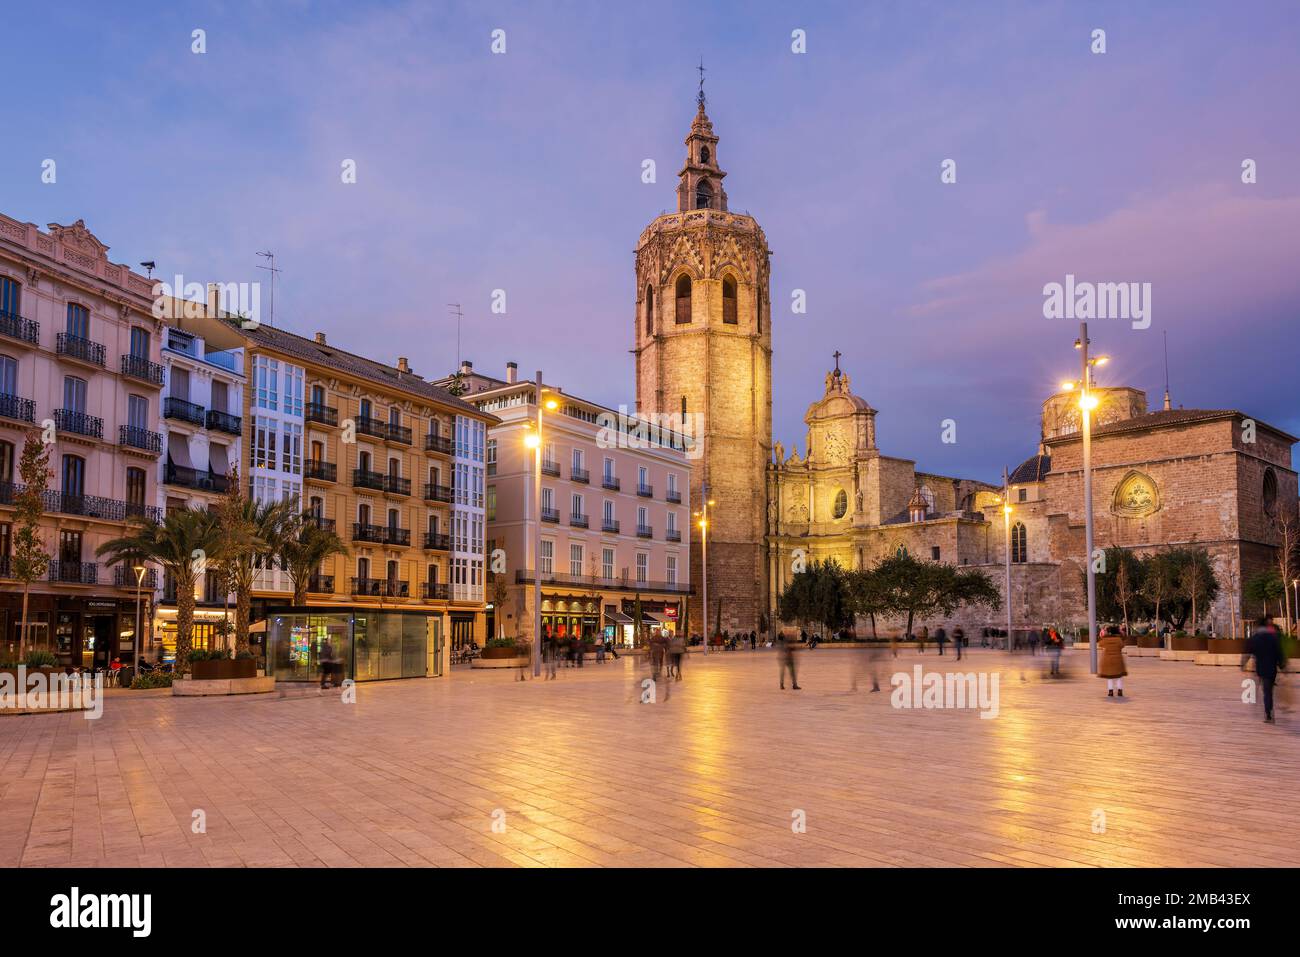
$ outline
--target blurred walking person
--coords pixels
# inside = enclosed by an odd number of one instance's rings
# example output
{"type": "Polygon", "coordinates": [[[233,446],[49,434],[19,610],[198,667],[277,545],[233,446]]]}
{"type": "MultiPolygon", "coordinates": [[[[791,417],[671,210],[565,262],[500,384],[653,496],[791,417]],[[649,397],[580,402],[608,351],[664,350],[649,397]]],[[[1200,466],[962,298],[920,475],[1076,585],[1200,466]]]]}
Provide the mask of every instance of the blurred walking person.
{"type": "Polygon", "coordinates": [[[1286,670],[1286,659],[1277,628],[1266,615],[1258,619],[1258,627],[1248,640],[1241,666],[1244,671],[1249,658],[1254,658],[1256,674],[1261,684],[1266,723],[1274,723],[1274,692],[1278,673],[1286,670]]]}
{"type": "Polygon", "coordinates": [[[682,677],[682,664],[685,651],[685,641],[683,636],[679,634],[674,634],[669,641],[668,647],[670,658],[670,666],[669,677],[675,677],[679,682],[682,677]]]}
{"type": "Polygon", "coordinates": [[[779,638],[779,646],[780,688],[785,691],[785,674],[788,668],[792,684],[792,690],[802,690],[797,681],[797,676],[794,645],[782,632],[779,638]]]}
{"type": "Polygon", "coordinates": [[[940,656],[944,656],[945,652],[945,646],[948,639],[947,633],[942,625],[936,630],[935,640],[938,647],[938,652],[940,656]]]}
{"type": "Polygon", "coordinates": [[[958,661],[962,660],[963,654],[963,647],[965,639],[964,630],[958,625],[954,630],[953,635],[954,646],[956,651],[956,656],[958,661]]]}

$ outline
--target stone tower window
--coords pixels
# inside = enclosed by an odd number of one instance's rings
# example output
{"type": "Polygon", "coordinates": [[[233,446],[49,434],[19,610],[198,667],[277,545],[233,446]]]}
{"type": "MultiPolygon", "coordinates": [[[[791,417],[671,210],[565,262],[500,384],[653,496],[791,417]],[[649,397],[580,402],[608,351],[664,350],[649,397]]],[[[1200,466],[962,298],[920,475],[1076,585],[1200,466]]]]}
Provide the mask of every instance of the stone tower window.
{"type": "Polygon", "coordinates": [[[737,292],[735,280],[727,276],[723,281],[723,322],[727,324],[737,324],[737,292]]]}
{"type": "Polygon", "coordinates": [[[710,159],[710,151],[707,145],[702,145],[700,151],[700,161],[703,165],[709,163],[710,159]]]}
{"type": "Polygon", "coordinates": [[[837,520],[843,518],[847,511],[848,500],[846,490],[840,489],[837,494],[834,501],[833,512],[833,518],[837,520]]]}
{"type": "Polygon", "coordinates": [[[1017,522],[1011,527],[1011,562],[1018,564],[1027,562],[1027,534],[1025,524],[1017,522]]]}
{"type": "Polygon", "coordinates": [[[708,209],[712,207],[713,191],[707,180],[700,180],[696,189],[696,209],[708,209]]]}
{"type": "Polygon", "coordinates": [[[1265,513],[1270,515],[1274,514],[1278,492],[1276,475],[1272,468],[1267,468],[1264,474],[1262,492],[1262,502],[1265,513]]]}
{"type": "Polygon", "coordinates": [[[675,314],[675,320],[677,324],[691,323],[691,282],[689,276],[683,275],[677,279],[675,290],[676,299],[675,314]]]}
{"type": "Polygon", "coordinates": [[[647,335],[652,335],[654,331],[653,323],[654,315],[654,292],[652,286],[647,286],[645,300],[645,331],[647,335]]]}

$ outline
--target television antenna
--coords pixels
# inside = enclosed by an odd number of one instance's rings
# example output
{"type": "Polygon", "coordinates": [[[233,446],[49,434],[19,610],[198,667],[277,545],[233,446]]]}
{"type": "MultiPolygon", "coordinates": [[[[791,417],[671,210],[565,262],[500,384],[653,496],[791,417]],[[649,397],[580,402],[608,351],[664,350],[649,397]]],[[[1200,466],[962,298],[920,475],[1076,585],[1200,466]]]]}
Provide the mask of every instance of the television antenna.
{"type": "Polygon", "coordinates": [[[264,266],[257,267],[271,272],[271,282],[269,302],[269,324],[274,328],[274,298],[276,282],[276,276],[281,270],[275,264],[275,253],[268,251],[255,253],[260,257],[267,259],[269,264],[264,266]]]}

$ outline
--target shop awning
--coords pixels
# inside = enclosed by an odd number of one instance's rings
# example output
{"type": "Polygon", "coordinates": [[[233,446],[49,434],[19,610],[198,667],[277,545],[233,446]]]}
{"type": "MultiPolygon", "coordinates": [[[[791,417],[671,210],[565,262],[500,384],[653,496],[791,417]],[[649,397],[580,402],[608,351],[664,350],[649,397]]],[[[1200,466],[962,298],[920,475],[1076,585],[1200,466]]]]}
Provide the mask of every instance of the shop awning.
{"type": "Polygon", "coordinates": [[[263,633],[267,631],[267,622],[264,618],[263,620],[250,624],[248,630],[250,634],[263,633]]]}
{"type": "Polygon", "coordinates": [[[634,624],[633,619],[627,615],[619,611],[609,612],[604,613],[606,621],[618,625],[630,625],[634,624]]]}
{"type": "Polygon", "coordinates": [[[664,620],[656,615],[649,612],[643,611],[642,614],[642,619],[643,623],[656,624],[665,624],[664,620]]]}

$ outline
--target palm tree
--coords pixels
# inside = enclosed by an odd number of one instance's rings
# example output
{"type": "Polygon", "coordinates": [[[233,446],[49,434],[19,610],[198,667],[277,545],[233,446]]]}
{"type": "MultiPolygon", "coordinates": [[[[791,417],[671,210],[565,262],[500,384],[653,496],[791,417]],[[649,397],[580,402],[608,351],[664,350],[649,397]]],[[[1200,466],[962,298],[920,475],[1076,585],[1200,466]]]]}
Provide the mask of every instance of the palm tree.
{"type": "Polygon", "coordinates": [[[97,550],[99,557],[107,556],[109,563],[126,565],[138,562],[152,562],[171,575],[176,587],[177,603],[177,637],[175,670],[178,675],[188,672],[194,612],[196,582],[207,563],[220,557],[223,545],[219,519],[202,509],[179,509],[167,513],[163,521],[142,523],[127,534],[103,543],[97,550]]]}
{"type": "Polygon", "coordinates": [[[280,556],[287,536],[293,528],[297,512],[296,502],[286,499],[268,503],[241,496],[231,501],[233,517],[227,530],[236,528],[246,547],[240,548],[229,566],[229,578],[236,596],[236,652],[247,651],[254,574],[258,559],[280,556]]]}
{"type": "Polygon", "coordinates": [[[293,585],[293,606],[304,607],[310,579],[317,573],[324,561],[336,555],[348,555],[350,550],[340,537],[332,530],[324,529],[314,522],[298,517],[286,531],[278,551],[281,565],[287,572],[293,585]]]}

